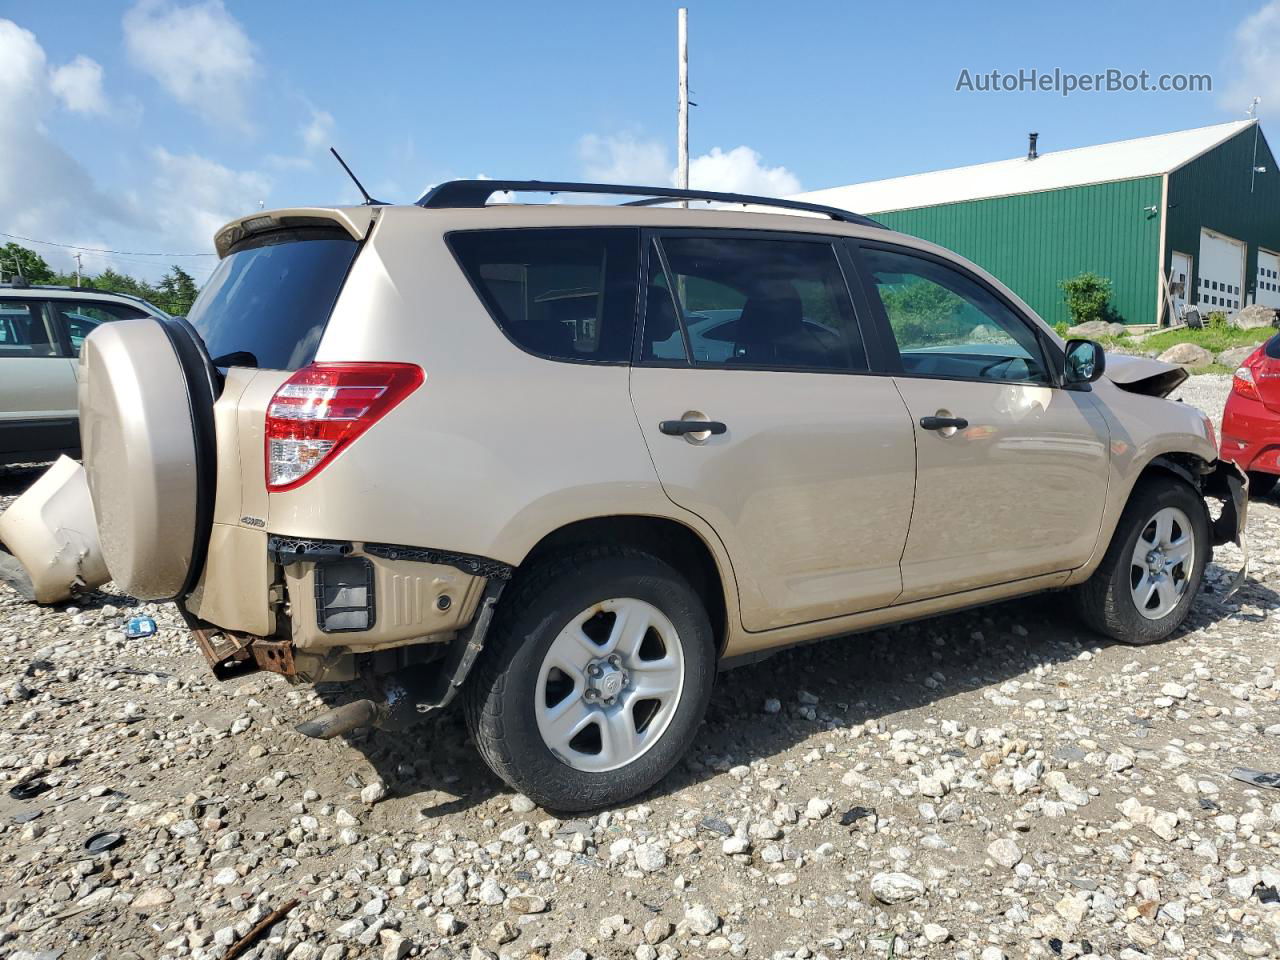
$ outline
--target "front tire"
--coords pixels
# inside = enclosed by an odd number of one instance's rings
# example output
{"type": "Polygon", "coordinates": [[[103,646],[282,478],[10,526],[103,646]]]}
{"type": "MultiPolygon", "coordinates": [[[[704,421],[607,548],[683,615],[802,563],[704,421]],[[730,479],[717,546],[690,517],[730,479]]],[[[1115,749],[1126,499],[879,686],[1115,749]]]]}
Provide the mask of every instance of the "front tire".
{"type": "Polygon", "coordinates": [[[1171,477],[1149,479],[1136,488],[1118,523],[1104,559],[1091,578],[1074,591],[1075,606],[1082,619],[1096,631],[1123,643],[1139,646],[1165,639],[1183,623],[1199,590],[1205,567],[1211,555],[1208,513],[1200,496],[1183,480],[1171,477]]]}
{"type": "Polygon", "coordinates": [[[502,602],[486,646],[467,686],[466,707],[468,726],[482,757],[497,776],[547,809],[574,812],[620,803],[646,790],[667,774],[687,749],[705,712],[715,676],[715,641],[704,605],[684,577],[661,559],[632,548],[584,547],[547,557],[521,573],[502,602]]]}

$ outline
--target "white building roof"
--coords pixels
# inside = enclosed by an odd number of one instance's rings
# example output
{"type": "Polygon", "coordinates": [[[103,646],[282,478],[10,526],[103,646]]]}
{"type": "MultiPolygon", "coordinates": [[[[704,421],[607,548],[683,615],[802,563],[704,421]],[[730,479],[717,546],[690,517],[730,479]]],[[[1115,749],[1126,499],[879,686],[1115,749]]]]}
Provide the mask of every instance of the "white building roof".
{"type": "Polygon", "coordinates": [[[987,163],[800,193],[796,198],[868,214],[1020,194],[1166,174],[1179,168],[1257,122],[1249,119],[1170,133],[1085,147],[1040,153],[1036,160],[1028,160],[1025,156],[987,163]]]}

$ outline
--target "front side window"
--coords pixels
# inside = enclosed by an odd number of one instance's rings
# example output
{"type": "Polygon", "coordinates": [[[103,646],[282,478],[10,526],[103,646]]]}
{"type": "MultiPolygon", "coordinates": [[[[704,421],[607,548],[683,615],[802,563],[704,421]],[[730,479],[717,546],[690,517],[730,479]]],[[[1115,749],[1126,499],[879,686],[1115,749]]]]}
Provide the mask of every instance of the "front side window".
{"type": "Polygon", "coordinates": [[[456,232],[448,240],[459,262],[502,331],[522,349],[539,356],[560,360],[596,362],[627,362],[630,358],[635,321],[638,233],[631,229],[516,229],[456,232]]]}
{"type": "Polygon", "coordinates": [[[992,293],[967,275],[938,261],[897,251],[863,248],[862,255],[896,341],[904,373],[916,375],[1021,382],[1049,382],[1042,351],[1033,329],[992,293]]]}
{"type": "MultiPolygon", "coordinates": [[[[670,281],[685,327],[694,364],[701,366],[735,366],[843,371],[866,371],[867,360],[845,281],[833,246],[829,242],[731,237],[668,236],[660,240],[670,281]]],[[[655,356],[684,356],[684,345],[676,338],[650,343],[655,356]]],[[[650,275],[663,268],[651,258],[650,275]]]]}
{"type": "Polygon", "coordinates": [[[0,358],[46,358],[59,356],[59,346],[39,302],[0,300],[0,358]]]}
{"type": "Polygon", "coordinates": [[[145,310],[129,305],[110,302],[78,301],[54,301],[53,305],[59,320],[66,331],[73,352],[78,353],[84,340],[92,330],[103,323],[125,319],[134,319],[150,316],[145,310]]]}

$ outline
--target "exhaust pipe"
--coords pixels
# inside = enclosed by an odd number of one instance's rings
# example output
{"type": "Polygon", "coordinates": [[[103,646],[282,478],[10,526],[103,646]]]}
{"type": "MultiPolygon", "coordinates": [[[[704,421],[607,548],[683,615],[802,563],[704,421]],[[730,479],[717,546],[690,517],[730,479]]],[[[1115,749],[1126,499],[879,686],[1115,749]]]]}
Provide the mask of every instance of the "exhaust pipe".
{"type": "Polygon", "coordinates": [[[328,739],[347,734],[360,727],[375,727],[390,730],[405,730],[449,703],[456,688],[451,682],[456,671],[441,669],[440,664],[432,663],[404,668],[394,674],[384,676],[371,684],[377,699],[360,699],[334,708],[295,726],[296,732],[315,739],[328,739]]]}
{"type": "Polygon", "coordinates": [[[376,726],[380,724],[382,711],[380,705],[369,699],[361,699],[334,708],[296,726],[295,731],[310,738],[326,740],[349,733],[358,728],[376,726]]]}

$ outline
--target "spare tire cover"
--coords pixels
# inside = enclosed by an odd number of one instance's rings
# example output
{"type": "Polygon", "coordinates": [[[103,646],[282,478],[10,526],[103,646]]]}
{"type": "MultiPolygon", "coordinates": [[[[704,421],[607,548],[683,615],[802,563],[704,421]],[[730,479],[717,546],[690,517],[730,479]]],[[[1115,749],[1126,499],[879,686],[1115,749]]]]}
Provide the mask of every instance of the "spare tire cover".
{"type": "Polygon", "coordinates": [[[193,556],[208,534],[197,528],[208,520],[202,501],[207,495],[198,418],[193,412],[193,388],[172,338],[174,334],[155,319],[145,318],[100,325],[83,342],[78,373],[81,439],[84,465],[95,512],[103,556],[114,581],[127,593],[142,600],[170,599],[185,591],[203,563],[203,556],[193,556]]]}

